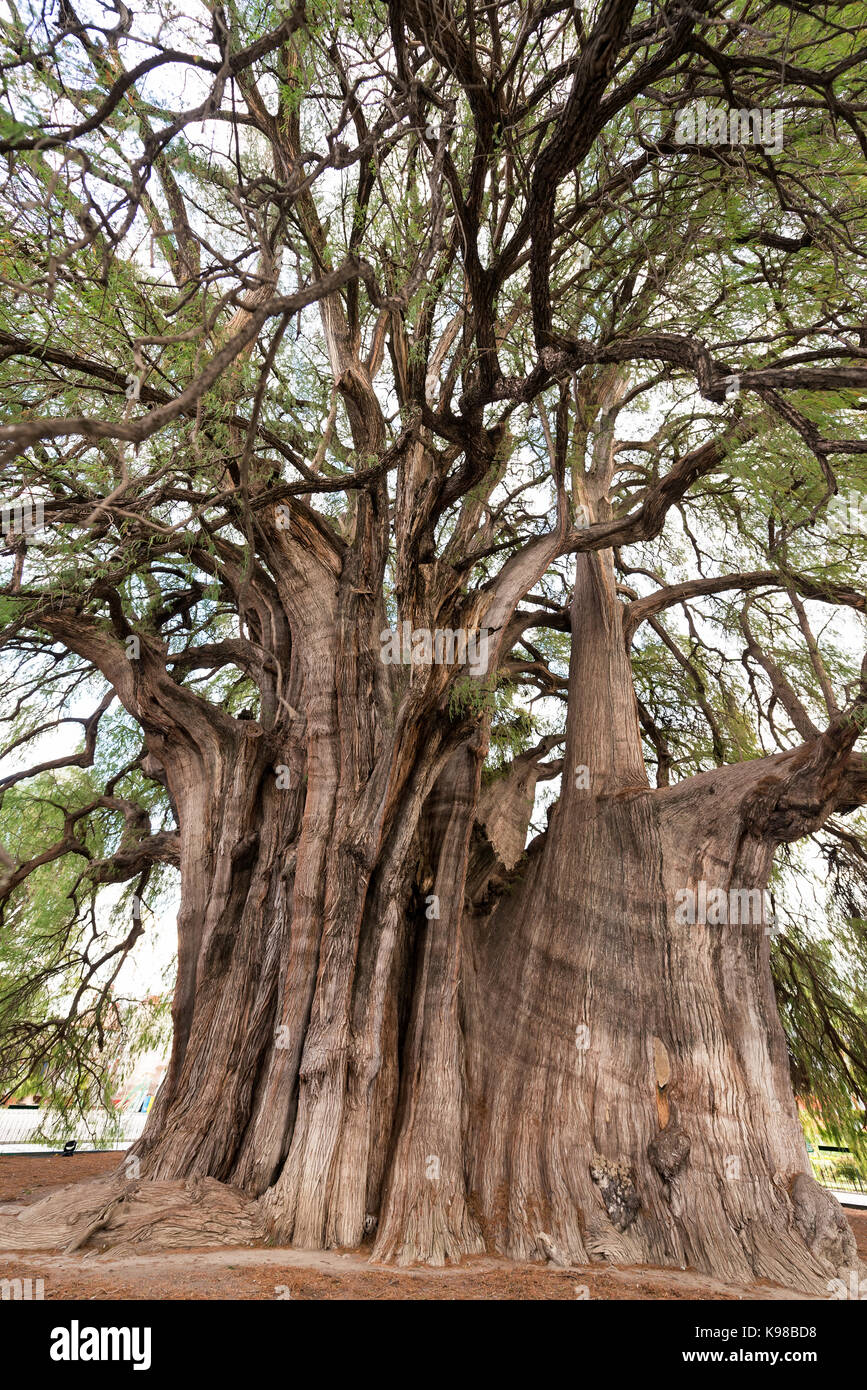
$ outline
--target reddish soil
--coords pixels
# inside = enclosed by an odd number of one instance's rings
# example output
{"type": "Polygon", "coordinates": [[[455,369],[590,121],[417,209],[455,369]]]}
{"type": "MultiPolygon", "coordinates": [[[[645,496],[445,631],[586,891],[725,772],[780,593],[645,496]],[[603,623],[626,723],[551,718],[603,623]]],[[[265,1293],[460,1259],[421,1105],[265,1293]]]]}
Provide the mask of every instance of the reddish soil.
{"type": "MultiPolygon", "coordinates": [[[[139,1299],[202,1300],[277,1300],[573,1300],[580,1298],[611,1300],[695,1300],[780,1299],[799,1295],[766,1286],[736,1287],[686,1271],[666,1271],[645,1267],[596,1267],[563,1271],[483,1257],[456,1269],[395,1269],[371,1266],[364,1251],[314,1253],[295,1250],[241,1248],[137,1255],[89,1252],[67,1256],[35,1254],[0,1256],[0,1277],[43,1278],[46,1299],[134,1300],[139,1299]]],[[[49,1189],[110,1171],[122,1160],[118,1152],[64,1156],[0,1156],[0,1202],[28,1203],[43,1197],[49,1189]]],[[[846,1209],[862,1258],[867,1259],[867,1211],[846,1209]]]]}
{"type": "Polygon", "coordinates": [[[0,1202],[13,1202],[23,1205],[37,1200],[46,1195],[48,1190],[84,1179],[109,1173],[123,1162],[123,1152],[115,1151],[77,1154],[68,1157],[57,1154],[44,1154],[0,1155],[0,1202]]]}

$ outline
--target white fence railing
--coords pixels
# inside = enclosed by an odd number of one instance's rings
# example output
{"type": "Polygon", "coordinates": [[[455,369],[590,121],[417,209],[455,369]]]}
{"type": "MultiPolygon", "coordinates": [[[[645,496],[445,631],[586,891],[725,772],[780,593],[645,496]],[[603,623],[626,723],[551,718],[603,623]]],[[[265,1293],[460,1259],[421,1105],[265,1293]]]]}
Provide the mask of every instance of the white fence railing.
{"type": "Polygon", "coordinates": [[[84,1116],[28,1107],[19,1109],[0,1108],[0,1149],[25,1147],[33,1151],[58,1149],[66,1141],[75,1139],[79,1147],[98,1147],[119,1148],[126,1147],[141,1135],[147,1118],[146,1114],[136,1111],[108,1113],[100,1110],[86,1111],[84,1116]],[[52,1142],[47,1142],[36,1134],[40,1129],[52,1136],[52,1142]]]}

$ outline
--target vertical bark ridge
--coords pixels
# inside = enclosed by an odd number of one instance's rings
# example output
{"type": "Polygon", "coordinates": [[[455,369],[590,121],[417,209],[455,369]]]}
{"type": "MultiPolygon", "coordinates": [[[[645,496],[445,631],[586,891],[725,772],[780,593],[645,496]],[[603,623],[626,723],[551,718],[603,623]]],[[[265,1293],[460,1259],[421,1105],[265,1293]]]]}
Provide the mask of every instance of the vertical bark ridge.
{"type": "Polygon", "coordinates": [[[410,1021],[402,1058],[402,1086],[396,1137],[383,1202],[383,1212],[373,1257],[405,1264],[421,1260],[438,1266],[484,1250],[484,1240],[466,1199],[466,1155],[467,1107],[461,1001],[463,950],[461,927],[470,836],[480,785],[481,755],[478,747],[463,749],[451,759],[438,780],[428,804],[425,830],[439,850],[418,952],[410,1021]]]}
{"type": "Polygon", "coordinates": [[[195,1005],[186,1046],[175,1060],[175,1081],[161,1090],[157,1110],[136,1150],[151,1177],[201,1176],[228,1177],[252,1107],[252,1097],[272,1023],[268,995],[276,988],[278,950],[268,940],[286,930],[280,915],[263,908],[271,892],[271,867],[285,830],[284,816],[289,808],[274,803],[275,793],[262,788],[270,755],[266,739],[256,725],[245,726],[225,764],[219,798],[220,817],[203,818],[197,826],[189,813],[182,818],[191,832],[182,838],[182,868],[187,867],[187,894],[179,921],[179,933],[198,915],[191,936],[198,945],[195,967],[195,1005]]]}

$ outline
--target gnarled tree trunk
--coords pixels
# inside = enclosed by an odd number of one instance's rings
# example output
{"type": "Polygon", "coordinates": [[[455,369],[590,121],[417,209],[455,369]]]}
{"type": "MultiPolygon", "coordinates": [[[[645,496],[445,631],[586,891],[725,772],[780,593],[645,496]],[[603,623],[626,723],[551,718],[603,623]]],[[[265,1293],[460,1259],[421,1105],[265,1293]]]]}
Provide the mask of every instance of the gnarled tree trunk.
{"type": "MultiPolygon", "coordinates": [[[[767,1279],[808,1291],[856,1264],[853,1239],[838,1206],[810,1177],[769,970],[769,928],[762,906],[775,845],[820,823],[844,764],[831,746],[745,763],[654,791],[648,785],[610,552],[579,555],[573,605],[570,692],[561,794],[544,835],[514,864],[528,825],[537,766],[519,759],[508,777],[481,789],[486,720],[454,722],[431,701],[436,670],[410,672],[416,714],[396,720],[374,633],[381,618],[347,575],[334,575],[319,638],[304,655],[291,738],[280,749],[256,722],[228,721],[216,731],[149,736],[180,813],[183,894],[172,1064],[135,1156],[137,1182],[222,1180],[258,1203],[243,1226],[304,1247],[356,1245],[373,1232],[375,1259],[441,1263],[488,1249],[524,1259],[609,1260],[685,1265],[732,1280],[767,1279]],[[718,887],[750,920],[684,920],[684,893],[719,904],[718,887]],[[292,764],[288,787],[276,769],[292,764]]],[[[96,1215],[105,1240],[122,1239],[131,1219],[96,1215]]]]}
{"type": "Polygon", "coordinates": [[[472,732],[434,712],[396,729],[378,675],[337,621],[304,670],[306,777],[278,790],[267,736],[252,724],[225,745],[207,790],[164,757],[178,801],[197,795],[197,815],[183,815],[181,947],[172,1066],[137,1153],[145,1179],[219,1178],[251,1194],[273,1238],[310,1247],[357,1244],[375,1228],[375,1258],[440,1263],[487,1249],[522,1258],[600,1259],[686,1265],[733,1280],[762,1278],[813,1291],[856,1262],[852,1237],[839,1209],[810,1177],[769,970],[769,928],[762,906],[775,844],[821,820],[829,779],[802,756],[747,763],[654,791],[648,785],[609,552],[579,556],[572,619],[570,695],[562,790],[547,830],[512,867],[531,809],[534,778],[520,765],[503,784],[480,790],[485,720],[472,732]],[[749,909],[746,921],[686,921],[679,907],[686,889],[712,901],[715,887],[749,909]],[[797,814],[783,805],[793,777],[801,779],[797,814]]]}

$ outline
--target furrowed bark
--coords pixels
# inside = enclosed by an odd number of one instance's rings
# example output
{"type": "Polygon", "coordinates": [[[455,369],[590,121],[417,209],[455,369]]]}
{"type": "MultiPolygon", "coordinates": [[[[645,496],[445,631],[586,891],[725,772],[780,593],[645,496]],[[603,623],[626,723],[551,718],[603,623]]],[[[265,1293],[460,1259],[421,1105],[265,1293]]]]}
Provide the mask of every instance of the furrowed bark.
{"type": "Polygon", "coordinates": [[[485,1250],[483,1239],[466,1199],[466,1149],[467,1111],[461,978],[463,966],[462,916],[470,836],[479,788],[481,757],[478,747],[461,750],[447,765],[428,802],[424,835],[432,868],[432,886],[417,948],[411,1016],[402,1058],[402,1089],[396,1137],[384,1199],[384,1213],[373,1257],[405,1264],[421,1260],[437,1265],[485,1250]]]}

